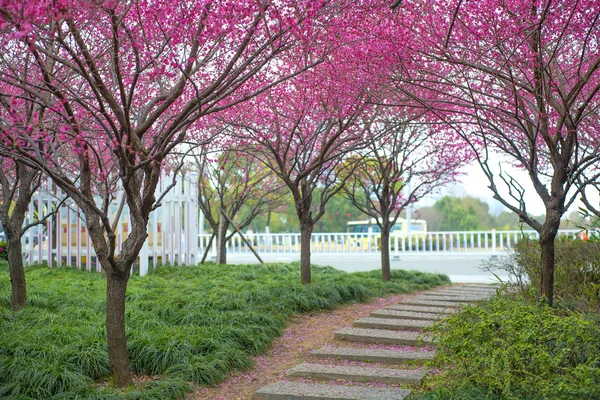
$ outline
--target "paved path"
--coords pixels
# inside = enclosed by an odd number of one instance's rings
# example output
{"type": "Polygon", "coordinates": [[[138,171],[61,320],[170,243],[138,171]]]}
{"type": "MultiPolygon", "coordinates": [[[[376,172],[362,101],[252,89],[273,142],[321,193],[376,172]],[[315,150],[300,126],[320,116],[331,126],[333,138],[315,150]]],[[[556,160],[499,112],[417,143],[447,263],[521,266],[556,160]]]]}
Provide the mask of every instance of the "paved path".
{"type": "Polygon", "coordinates": [[[433,358],[435,352],[423,346],[433,344],[430,336],[419,332],[423,328],[459,309],[465,303],[488,299],[495,293],[495,288],[486,284],[466,284],[425,292],[382,310],[376,311],[355,321],[352,327],[342,328],[334,334],[335,339],[349,342],[349,346],[334,347],[330,346],[319,349],[310,353],[318,361],[300,364],[287,371],[291,380],[280,381],[260,389],[253,394],[252,400],[404,400],[411,392],[411,387],[421,385],[426,373],[420,364],[433,358]],[[369,343],[389,345],[407,345],[416,347],[416,350],[376,349],[369,347],[369,343]],[[357,386],[352,382],[382,383],[394,386],[382,388],[367,386],[357,386]],[[302,381],[295,381],[293,377],[300,377],[302,381]]]}
{"type": "MultiPolygon", "coordinates": [[[[480,270],[483,263],[491,261],[491,256],[487,255],[479,256],[465,256],[460,254],[443,256],[435,254],[419,254],[418,256],[412,255],[402,255],[397,259],[392,258],[391,269],[416,270],[424,272],[440,273],[448,275],[452,282],[476,282],[492,284],[498,281],[492,273],[480,270]]],[[[328,265],[340,270],[351,272],[377,270],[381,269],[381,259],[379,254],[339,255],[313,254],[310,261],[316,265],[328,265]]],[[[290,262],[299,261],[299,255],[289,254],[270,254],[266,253],[261,255],[265,262],[290,262]]],[[[228,263],[235,264],[257,263],[256,258],[251,254],[228,254],[227,259],[228,263]]],[[[505,282],[508,278],[505,272],[500,270],[496,270],[493,272],[505,282]]]]}

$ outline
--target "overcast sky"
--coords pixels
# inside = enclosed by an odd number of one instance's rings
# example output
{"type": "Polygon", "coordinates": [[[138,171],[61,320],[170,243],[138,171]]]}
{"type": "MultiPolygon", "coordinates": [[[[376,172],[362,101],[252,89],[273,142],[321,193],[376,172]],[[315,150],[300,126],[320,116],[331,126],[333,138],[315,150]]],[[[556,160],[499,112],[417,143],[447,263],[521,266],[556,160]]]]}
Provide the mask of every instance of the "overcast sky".
{"type": "MultiPolygon", "coordinates": [[[[430,206],[438,199],[446,195],[450,195],[458,197],[468,196],[480,198],[489,204],[491,213],[497,215],[504,210],[504,206],[492,198],[493,194],[489,188],[489,181],[478,164],[473,164],[462,169],[465,174],[461,179],[461,182],[444,188],[440,193],[426,198],[417,203],[416,208],[430,206]]],[[[507,166],[503,162],[503,169],[519,182],[525,190],[525,201],[528,212],[533,215],[538,215],[545,214],[543,203],[535,191],[527,173],[522,170],[507,166]]],[[[583,206],[583,205],[578,199],[565,215],[565,216],[583,206]]],[[[589,196],[593,204],[598,204],[599,201],[598,192],[589,196]]],[[[508,194],[508,190],[504,190],[505,186],[502,180],[498,179],[496,185],[503,190],[503,194],[508,194]]]]}

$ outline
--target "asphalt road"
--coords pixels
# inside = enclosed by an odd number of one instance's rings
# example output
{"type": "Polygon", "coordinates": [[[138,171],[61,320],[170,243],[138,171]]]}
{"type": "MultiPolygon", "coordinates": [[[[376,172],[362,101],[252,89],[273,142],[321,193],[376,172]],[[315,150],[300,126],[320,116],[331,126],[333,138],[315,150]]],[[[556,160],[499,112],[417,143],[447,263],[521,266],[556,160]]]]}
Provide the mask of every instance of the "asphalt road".
{"type": "MultiPolygon", "coordinates": [[[[491,273],[480,269],[484,262],[491,260],[490,256],[426,255],[406,255],[396,259],[392,259],[391,265],[392,269],[418,270],[425,272],[433,272],[447,274],[453,282],[498,282],[495,276],[491,273]]],[[[380,268],[380,259],[378,255],[312,255],[312,264],[327,265],[347,272],[366,271],[380,268]]],[[[273,255],[265,254],[261,256],[265,262],[288,262],[299,261],[299,255],[273,255]]],[[[257,259],[250,253],[249,255],[228,255],[228,263],[237,264],[258,263],[257,259]]],[[[503,281],[507,280],[506,272],[501,271],[494,271],[503,281]]]]}

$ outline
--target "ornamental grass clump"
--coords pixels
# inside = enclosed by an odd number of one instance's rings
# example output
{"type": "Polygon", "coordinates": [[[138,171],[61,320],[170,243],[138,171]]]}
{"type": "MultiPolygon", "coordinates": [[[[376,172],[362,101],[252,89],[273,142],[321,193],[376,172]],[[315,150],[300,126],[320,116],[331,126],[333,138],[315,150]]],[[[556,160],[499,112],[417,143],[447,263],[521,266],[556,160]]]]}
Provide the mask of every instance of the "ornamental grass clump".
{"type": "Polygon", "coordinates": [[[277,264],[261,265],[206,265],[194,267],[160,267],[148,277],[132,277],[127,294],[126,323],[130,363],[135,375],[143,377],[134,388],[114,389],[110,381],[110,371],[105,332],[105,281],[102,275],[70,269],[32,267],[27,269],[29,288],[28,306],[17,312],[10,310],[10,287],[8,269],[4,262],[0,268],[0,398],[46,399],[54,397],[96,399],[179,399],[191,390],[191,384],[212,385],[224,380],[231,372],[244,370],[252,366],[252,357],[265,351],[275,337],[279,336],[292,316],[299,313],[330,309],[344,303],[364,301],[371,297],[394,293],[403,293],[449,283],[447,276],[416,272],[394,271],[392,283],[382,283],[379,271],[350,274],[327,267],[314,267],[314,284],[304,286],[299,283],[300,265],[277,264]]]}

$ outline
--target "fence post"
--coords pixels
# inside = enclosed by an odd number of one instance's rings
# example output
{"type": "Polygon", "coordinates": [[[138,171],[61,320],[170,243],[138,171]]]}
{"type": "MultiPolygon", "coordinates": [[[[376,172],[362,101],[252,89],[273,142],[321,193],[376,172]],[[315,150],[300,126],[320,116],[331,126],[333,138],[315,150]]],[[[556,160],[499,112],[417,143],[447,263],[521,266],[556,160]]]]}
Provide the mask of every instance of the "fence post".
{"type": "Polygon", "coordinates": [[[139,270],[140,276],[146,276],[148,273],[148,259],[149,255],[148,242],[148,238],[147,238],[141,250],[140,249],[139,259],[140,261],[139,266],[139,270]]]}
{"type": "Polygon", "coordinates": [[[492,229],[492,253],[493,255],[497,254],[496,241],[496,229],[492,229]]]}

